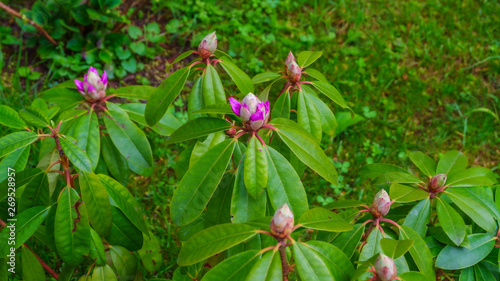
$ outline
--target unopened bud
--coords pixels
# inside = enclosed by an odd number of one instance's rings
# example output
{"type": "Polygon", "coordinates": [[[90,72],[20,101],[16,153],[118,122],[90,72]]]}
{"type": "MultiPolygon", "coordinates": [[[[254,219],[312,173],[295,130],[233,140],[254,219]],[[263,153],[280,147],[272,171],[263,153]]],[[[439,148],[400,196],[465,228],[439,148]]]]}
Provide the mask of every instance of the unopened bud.
{"type": "Polygon", "coordinates": [[[383,254],[380,254],[375,263],[375,270],[378,278],[383,281],[388,281],[395,280],[397,277],[397,269],[395,264],[393,260],[389,257],[383,254]]]}
{"type": "Polygon", "coordinates": [[[241,103],[235,99],[231,97],[229,100],[233,111],[237,116],[240,116],[243,123],[247,129],[255,131],[259,130],[261,127],[267,123],[270,114],[269,101],[261,102],[253,93],[249,93],[244,98],[241,103]]]}
{"type": "Polygon", "coordinates": [[[294,225],[294,216],[292,212],[286,203],[278,209],[275,213],[271,221],[270,228],[273,235],[279,238],[283,238],[287,236],[292,232],[294,225]]]}
{"type": "Polygon", "coordinates": [[[106,95],[105,91],[108,83],[106,70],[101,77],[98,73],[94,67],[90,67],[88,72],[84,75],[84,81],[74,80],[75,83],[79,92],[90,102],[94,102],[103,99],[106,95]]]}
{"type": "Polygon", "coordinates": [[[302,71],[298,64],[294,61],[287,66],[287,75],[290,80],[294,82],[298,82],[300,80],[302,71]]]}
{"type": "Polygon", "coordinates": [[[295,61],[295,59],[293,53],[290,51],[286,59],[285,64],[285,68],[287,69],[290,64],[295,61]]]}
{"type": "Polygon", "coordinates": [[[434,176],[430,179],[430,181],[429,186],[431,190],[436,190],[444,186],[446,182],[447,178],[447,175],[445,174],[439,174],[434,176]]]}
{"type": "Polygon", "coordinates": [[[374,200],[370,209],[370,213],[374,216],[378,217],[385,216],[389,211],[392,203],[389,196],[386,191],[382,188],[375,196],[374,200]]]}
{"type": "Polygon", "coordinates": [[[203,38],[198,47],[198,52],[201,58],[205,59],[211,56],[216,51],[217,47],[217,38],[215,30],[214,32],[209,34],[203,38]]]}

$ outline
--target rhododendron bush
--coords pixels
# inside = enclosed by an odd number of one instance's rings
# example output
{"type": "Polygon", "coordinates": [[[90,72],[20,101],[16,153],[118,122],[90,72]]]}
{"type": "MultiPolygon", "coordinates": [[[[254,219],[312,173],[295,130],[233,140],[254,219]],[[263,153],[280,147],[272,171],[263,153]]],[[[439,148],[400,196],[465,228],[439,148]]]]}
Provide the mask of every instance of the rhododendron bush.
{"type": "Polygon", "coordinates": [[[12,256],[22,259],[22,270],[8,275],[29,280],[44,280],[46,275],[58,280],[141,280],[144,271],[155,274],[162,262],[161,247],[147,225],[139,204],[125,186],[130,172],[148,177],[154,174],[154,157],[144,129],[149,128],[165,138],[166,144],[185,143],[176,163],[177,187],[171,199],[169,219],[178,227],[182,244],[173,280],[445,280],[493,280],[498,277],[500,201],[495,177],[488,168],[468,166],[467,158],[458,151],[448,151],[437,161],[421,152],[407,152],[416,169],[409,170],[390,164],[369,164],[362,168],[362,177],[371,180],[378,193],[367,201],[339,200],[323,207],[310,206],[301,178],[305,172],[316,173],[329,183],[336,184],[339,176],[331,159],[320,146],[324,136],[334,136],[337,129],[336,113],[355,115],[339,91],[312,65],[321,63],[322,51],[302,51],[283,58],[284,69],[259,74],[251,78],[224,52],[217,49],[217,36],[214,31],[201,41],[198,48],[181,54],[173,63],[183,60],[185,66],[170,74],[158,87],[132,86],[113,89],[109,85],[106,72],[92,67],[79,79],[62,83],[46,91],[28,107],[18,111],[4,105],[0,106],[0,123],[17,131],[0,137],[0,166],[10,171],[1,175],[0,200],[0,247],[1,269],[7,271],[12,256]],[[187,81],[194,81],[187,98],[188,122],[181,122],[170,112],[171,105],[185,87],[187,81]],[[63,268],[52,268],[24,243],[31,238],[55,253],[63,268]],[[31,154],[33,145],[40,149],[37,155],[31,154]]]}

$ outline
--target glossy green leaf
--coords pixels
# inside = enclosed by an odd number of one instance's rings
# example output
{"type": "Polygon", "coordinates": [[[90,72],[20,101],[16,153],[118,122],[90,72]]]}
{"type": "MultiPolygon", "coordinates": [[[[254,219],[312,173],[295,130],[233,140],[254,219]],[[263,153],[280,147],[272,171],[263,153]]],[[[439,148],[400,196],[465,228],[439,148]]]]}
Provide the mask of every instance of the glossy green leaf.
{"type": "Polygon", "coordinates": [[[149,273],[153,274],[159,270],[162,267],[163,261],[162,249],[159,244],[155,236],[150,233],[149,237],[145,234],[143,234],[143,242],[144,240],[143,246],[138,252],[143,265],[149,273]]]}
{"type": "Polygon", "coordinates": [[[16,216],[12,218],[15,221],[6,221],[7,226],[0,233],[0,256],[3,257],[10,253],[10,248],[13,247],[17,249],[33,235],[44,220],[48,213],[49,207],[45,206],[38,206],[26,210],[17,214],[16,216]],[[9,243],[10,232],[12,224],[16,225],[15,226],[15,245],[9,243]]]}
{"type": "Polygon", "coordinates": [[[199,159],[186,173],[180,182],[173,196],[170,210],[173,222],[178,225],[183,225],[192,221],[200,215],[208,203],[225,171],[230,159],[235,146],[236,142],[232,140],[227,140],[212,148],[202,156],[199,159]]]}
{"type": "Polygon", "coordinates": [[[334,277],[331,275],[328,267],[318,254],[318,252],[309,247],[305,244],[301,242],[296,242],[292,244],[292,249],[298,275],[304,280],[313,280],[317,281],[324,280],[334,280],[334,277]]]}
{"type": "Polygon", "coordinates": [[[112,178],[108,176],[100,174],[98,176],[107,192],[109,196],[113,201],[114,203],[133,224],[135,226],[144,234],[149,235],[149,231],[148,230],[141,211],[141,208],[137,202],[132,194],[122,185],[118,182],[112,178]]]}
{"type": "Polygon", "coordinates": [[[189,50],[185,52],[184,52],[178,56],[176,58],[171,64],[172,65],[182,60],[191,55],[194,51],[193,50],[189,50]]]}
{"type": "MultiPolygon", "coordinates": [[[[219,224],[230,223],[232,218],[231,213],[231,202],[233,194],[233,190],[235,186],[235,175],[230,173],[226,173],[221,180],[217,188],[209,202],[207,206],[205,220],[205,226],[208,227],[219,224]]],[[[246,193],[246,190],[243,186],[243,188],[246,193]]]]}
{"type": "MultiPolygon", "coordinates": [[[[420,272],[412,271],[408,272],[405,272],[399,275],[398,277],[403,281],[433,281],[433,279],[429,279],[427,276],[420,272]]],[[[460,279],[460,281],[465,281],[461,279],[460,279]]]]}
{"type": "Polygon", "coordinates": [[[26,108],[19,111],[19,116],[27,123],[34,126],[39,128],[43,128],[49,125],[49,120],[47,115],[38,108],[31,106],[26,108]]]}
{"type": "MultiPolygon", "coordinates": [[[[17,173],[24,170],[28,161],[30,150],[30,146],[25,146],[24,148],[18,149],[4,157],[0,162],[0,171],[6,171],[10,168],[14,169],[17,173]]],[[[0,173],[0,182],[2,182],[8,178],[8,173],[0,173]]],[[[2,198],[0,195],[0,199],[2,198]]]]}
{"type": "Polygon", "coordinates": [[[483,167],[475,167],[464,170],[466,171],[462,171],[451,173],[448,177],[446,183],[447,186],[456,187],[487,186],[492,185],[498,182],[496,181],[495,175],[490,169],[483,167]]]}
{"type": "Polygon", "coordinates": [[[253,266],[259,259],[259,255],[257,250],[249,250],[251,251],[246,251],[233,256],[223,261],[210,270],[203,276],[202,281],[217,281],[221,280],[230,281],[238,281],[245,280],[253,266]]]}
{"type": "Polygon", "coordinates": [[[80,110],[73,109],[69,109],[71,110],[67,110],[60,113],[58,117],[58,121],[66,122],[69,121],[73,121],[79,117],[89,112],[88,110],[78,109],[80,110]]]}
{"type": "Polygon", "coordinates": [[[97,265],[102,265],[106,264],[106,256],[103,243],[99,235],[95,230],[91,228],[90,230],[91,238],[91,248],[90,250],[92,258],[95,258],[96,260],[97,265]],[[93,251],[95,256],[93,256],[93,251]]]}
{"type": "Polygon", "coordinates": [[[313,136],[306,132],[294,122],[290,120],[282,118],[273,119],[272,125],[276,128],[278,134],[283,141],[293,152],[298,158],[313,170],[317,172],[321,176],[330,182],[336,184],[337,182],[338,174],[332,162],[325,154],[321,148],[316,142],[313,136]]]}
{"type": "Polygon", "coordinates": [[[436,168],[436,174],[450,174],[455,172],[459,172],[463,171],[467,167],[468,163],[467,159],[463,153],[458,151],[448,151],[439,161],[436,168]]]}
{"type": "Polygon", "coordinates": [[[88,156],[91,161],[92,165],[92,170],[96,170],[95,169],[99,160],[100,150],[100,137],[99,124],[96,113],[92,111],[89,114],[81,116],[77,119],[74,125],[74,132],[72,135],[77,141],[76,145],[82,149],[88,156]]]}
{"type": "MultiPolygon", "coordinates": [[[[475,277],[477,281],[483,281],[496,280],[495,276],[491,270],[483,263],[480,263],[474,266],[475,277]]],[[[498,268],[497,271],[498,273],[498,268]]]]}
{"type": "Polygon", "coordinates": [[[254,280],[271,281],[278,280],[282,280],[282,272],[280,254],[276,251],[269,251],[262,256],[253,266],[250,271],[246,279],[247,281],[254,280]]]}
{"type": "Polygon", "coordinates": [[[436,206],[437,214],[441,225],[444,231],[453,242],[458,246],[462,243],[466,233],[466,228],[465,223],[459,213],[444,200],[437,198],[436,206]]]}
{"type": "Polygon", "coordinates": [[[18,129],[23,129],[27,128],[27,127],[26,123],[22,120],[17,112],[13,109],[5,105],[0,105],[0,124],[1,124],[8,127],[18,129]]]}
{"type": "Polygon", "coordinates": [[[137,259],[135,255],[128,250],[120,246],[110,246],[109,252],[111,259],[113,263],[113,266],[117,274],[118,280],[133,280],[136,275],[138,267],[137,259]]]}
{"type": "MultiPolygon", "coordinates": [[[[161,135],[168,136],[179,127],[182,125],[178,119],[171,113],[167,111],[163,117],[159,121],[157,124],[151,127],[155,132],[161,135]]],[[[145,126],[149,126],[146,122],[144,117],[144,113],[146,105],[142,103],[129,103],[121,105],[121,106],[128,114],[131,119],[136,122],[145,126]]]]}
{"type": "Polygon", "coordinates": [[[276,210],[286,203],[290,208],[294,214],[295,217],[300,218],[308,209],[307,195],[299,177],[288,161],[278,152],[269,146],[267,147],[268,161],[268,173],[267,192],[269,196],[272,207],[276,210]]]}
{"type": "Polygon", "coordinates": [[[73,266],[78,266],[89,252],[90,246],[90,228],[87,216],[86,206],[85,204],[81,204],[76,207],[75,206],[80,199],[77,192],[69,186],[66,186],[60,194],[56,211],[54,228],[56,245],[57,251],[61,259],[66,263],[73,266]]]}
{"type": "Polygon", "coordinates": [[[446,193],[451,200],[466,214],[477,224],[482,228],[489,232],[494,232],[496,228],[496,224],[491,213],[480,201],[476,201],[473,197],[469,196],[467,191],[459,188],[449,188],[446,193]]]}
{"type": "Polygon", "coordinates": [[[166,78],[151,95],[146,106],[145,115],[146,120],[149,125],[152,126],[159,122],[163,117],[166,112],[173,101],[178,95],[183,88],[191,69],[190,67],[186,67],[176,71],[166,78]]]}
{"type": "Polygon", "coordinates": [[[192,236],[188,241],[184,243],[179,255],[178,262],[179,265],[184,266],[190,265],[201,261],[229,248],[245,241],[258,234],[254,231],[258,228],[243,224],[230,223],[228,224],[222,224],[205,229],[192,236]]]}
{"type": "Polygon", "coordinates": [[[58,281],[71,281],[73,276],[74,270],[75,272],[75,267],[73,266],[67,265],[63,265],[63,266],[58,276],[58,281]]]}
{"type": "Polygon", "coordinates": [[[139,229],[127,218],[121,210],[114,206],[111,206],[112,219],[112,226],[109,235],[105,238],[110,244],[124,247],[131,251],[136,251],[142,248],[143,244],[143,235],[139,229]]]}
{"type": "Polygon", "coordinates": [[[265,72],[255,75],[252,79],[252,83],[254,84],[258,84],[266,82],[272,81],[281,77],[282,76],[280,73],[272,72],[265,72]]]}
{"type": "Polygon", "coordinates": [[[431,203],[429,198],[426,198],[413,207],[405,219],[403,225],[407,226],[411,228],[421,237],[425,237],[428,229],[427,224],[429,223],[430,219],[431,207],[430,203],[431,203]]]}
{"type": "Polygon", "coordinates": [[[37,134],[27,131],[19,132],[12,133],[1,138],[0,139],[0,157],[2,157],[17,150],[29,145],[38,139],[37,134]]]}
{"type": "Polygon", "coordinates": [[[418,183],[422,182],[422,180],[408,173],[395,172],[391,172],[389,173],[385,173],[377,177],[373,182],[373,184],[380,184],[399,183],[418,183]]]}
{"type": "Polygon", "coordinates": [[[92,172],[92,165],[91,161],[86,153],[71,140],[66,136],[59,136],[59,140],[61,147],[65,154],[73,165],[80,170],[86,172],[92,172]]]}
{"type": "Polygon", "coordinates": [[[282,93],[277,99],[273,106],[271,113],[271,119],[282,118],[287,118],[287,120],[290,116],[290,96],[288,92],[289,91],[282,93]]]}
{"type": "Polygon", "coordinates": [[[320,257],[326,265],[335,281],[349,281],[354,274],[355,270],[350,260],[341,250],[334,246],[325,242],[319,241],[310,241],[304,245],[311,248],[315,251],[316,255],[320,257]]]}
{"type": "Polygon", "coordinates": [[[403,225],[400,230],[400,240],[413,240],[413,244],[409,251],[415,263],[420,271],[432,280],[435,280],[435,272],[433,267],[434,263],[429,249],[424,241],[417,232],[407,226],[403,225]]]}
{"type": "Polygon", "coordinates": [[[315,104],[309,97],[309,96],[302,91],[299,91],[297,98],[297,123],[313,136],[317,143],[321,143],[322,133],[322,129],[320,116],[315,104]]]}
{"type": "Polygon", "coordinates": [[[81,194],[83,200],[87,206],[88,216],[93,228],[102,236],[105,237],[110,233],[112,224],[111,207],[107,191],[106,190],[98,177],[93,173],[80,172],[78,177],[80,186],[81,194]]]}
{"type": "Polygon", "coordinates": [[[323,51],[303,51],[298,54],[297,62],[302,69],[308,66],[317,60],[323,53],[323,51]]]}
{"type": "Polygon", "coordinates": [[[436,167],[437,165],[435,161],[431,158],[425,154],[419,151],[416,151],[412,152],[407,150],[406,153],[409,157],[412,162],[417,166],[422,173],[429,177],[431,177],[436,174],[436,167]]]}
{"type": "MultiPolygon", "coordinates": [[[[58,161],[60,156],[58,150],[54,148],[43,156],[39,162],[37,166],[37,168],[41,169],[47,172],[50,166],[50,170],[60,170],[61,165],[60,163],[56,164],[53,164],[57,161],[58,161]]],[[[56,188],[58,178],[59,174],[58,173],[54,173],[50,172],[52,173],[47,173],[48,186],[49,192],[49,198],[53,194],[56,188]]]]}
{"type": "Polygon", "coordinates": [[[171,134],[170,138],[166,142],[166,144],[169,144],[186,141],[192,139],[197,138],[211,134],[217,132],[226,130],[232,127],[230,123],[223,119],[211,117],[203,117],[191,120],[184,124],[171,134]]]}
{"type": "Polygon", "coordinates": [[[193,120],[195,119],[204,116],[200,113],[194,113],[194,112],[203,108],[204,107],[203,96],[203,91],[202,87],[203,83],[202,81],[204,76],[200,76],[194,83],[188,98],[188,120],[193,120]]]}
{"type": "Polygon", "coordinates": [[[274,84],[279,81],[287,78],[281,78],[276,80],[271,83],[266,87],[264,89],[258,96],[261,101],[265,101],[269,99],[269,94],[274,84]]]}
{"type": "Polygon", "coordinates": [[[229,75],[236,85],[240,92],[244,94],[245,95],[249,93],[253,93],[254,89],[252,81],[248,75],[236,66],[234,63],[227,59],[221,59],[220,64],[229,75]]]}
{"type": "Polygon", "coordinates": [[[23,246],[22,249],[22,257],[21,261],[22,267],[22,274],[23,280],[28,281],[42,281],[46,280],[44,270],[42,266],[37,258],[27,247],[23,246]]]}
{"type": "MultiPolygon", "coordinates": [[[[112,103],[107,103],[109,116],[104,118],[104,122],[111,139],[119,151],[127,160],[136,165],[143,168],[148,168],[152,167],[153,160],[152,153],[148,140],[143,131],[138,128],[129,118],[125,111],[118,106],[112,103]]],[[[155,124],[159,121],[158,119],[155,124]]],[[[164,112],[161,117],[163,117],[164,112]]]]}
{"type": "Polygon", "coordinates": [[[402,184],[396,183],[391,184],[391,185],[389,194],[392,201],[393,200],[399,203],[404,203],[416,201],[424,199],[428,197],[429,197],[429,193],[423,190],[417,188],[402,184]]]}
{"type": "Polygon", "coordinates": [[[29,181],[24,190],[21,196],[21,200],[18,206],[18,211],[21,212],[31,207],[36,206],[48,206],[50,199],[50,194],[48,178],[48,173],[40,173],[33,177],[33,179],[29,181]]]}
{"type": "Polygon", "coordinates": [[[343,108],[347,109],[351,111],[353,116],[354,113],[350,107],[347,104],[336,88],[327,82],[319,81],[313,81],[311,84],[317,89],[329,98],[334,102],[343,108]]]}
{"type": "Polygon", "coordinates": [[[470,247],[460,247],[449,245],[444,248],[436,259],[436,267],[448,270],[456,270],[466,268],[474,265],[478,263],[482,260],[493,250],[495,243],[494,237],[487,234],[472,234],[468,236],[470,243],[470,247]]]}
{"type": "Polygon", "coordinates": [[[337,126],[337,121],[335,116],[329,107],[320,99],[316,96],[307,92],[305,94],[307,95],[310,101],[314,102],[315,105],[317,109],[321,119],[321,123],[323,132],[329,135],[333,136],[335,133],[337,126]]]}
{"type": "Polygon", "coordinates": [[[55,87],[47,90],[41,93],[40,95],[44,100],[56,103],[61,107],[61,111],[63,111],[75,108],[78,105],[82,103],[86,99],[76,90],[76,86],[73,81],[69,80],[72,88],[74,84],[75,89],[66,88],[60,87],[55,87]]]}
{"type": "Polygon", "coordinates": [[[202,88],[203,98],[205,106],[221,103],[226,103],[226,98],[223,87],[219,76],[215,68],[210,64],[208,64],[203,75],[202,82],[202,88]]]}
{"type": "Polygon", "coordinates": [[[309,68],[305,70],[304,69],[303,74],[304,74],[313,78],[320,81],[327,82],[328,82],[327,78],[320,72],[319,71],[314,69],[309,68]]]}
{"type": "Polygon", "coordinates": [[[266,152],[257,137],[253,137],[249,140],[248,145],[244,159],[244,175],[244,183],[246,188],[248,192],[252,197],[256,199],[260,196],[262,192],[264,187],[266,187],[268,179],[268,165],[266,152]]]}
{"type": "Polygon", "coordinates": [[[346,199],[348,200],[339,200],[331,203],[323,207],[326,209],[332,210],[333,209],[337,209],[352,208],[359,207],[363,205],[363,202],[362,202],[358,200],[346,199]]]}
{"type": "Polygon", "coordinates": [[[108,88],[109,93],[114,95],[118,97],[129,99],[148,100],[152,94],[156,89],[155,87],[144,85],[134,85],[130,86],[122,87],[116,89],[110,92],[108,88]]]}
{"type": "MultiPolygon", "coordinates": [[[[117,281],[117,278],[113,270],[110,266],[106,264],[107,265],[101,266],[97,266],[95,267],[93,272],[91,281],[113,281],[117,281]]],[[[90,281],[88,278],[87,281],[90,281]]]]}
{"type": "Polygon", "coordinates": [[[376,228],[374,228],[369,235],[366,240],[366,244],[363,246],[359,257],[359,261],[366,261],[368,260],[377,254],[382,253],[381,243],[380,243],[383,238],[388,238],[388,236],[380,231],[380,229],[376,228]]]}
{"type": "Polygon", "coordinates": [[[386,238],[382,238],[380,241],[380,246],[384,254],[388,256],[394,260],[397,259],[402,256],[410,249],[413,244],[413,240],[397,240],[386,238]]]}
{"type": "Polygon", "coordinates": [[[231,108],[230,104],[226,103],[217,103],[215,104],[207,105],[202,108],[192,112],[195,113],[205,113],[220,114],[224,114],[229,115],[234,114],[233,110],[231,108]]]}
{"type": "Polygon", "coordinates": [[[121,182],[124,182],[128,178],[129,170],[127,162],[124,156],[121,154],[113,143],[109,135],[103,135],[101,139],[101,148],[102,157],[105,163],[107,168],[113,177],[117,179],[121,182]]]}
{"type": "Polygon", "coordinates": [[[348,231],[353,229],[352,225],[342,219],[342,217],[337,214],[325,209],[317,207],[307,211],[301,216],[298,222],[301,226],[307,228],[327,231],[338,232],[348,231]]]}
{"type": "Polygon", "coordinates": [[[190,167],[204,154],[210,149],[221,142],[225,140],[226,140],[226,136],[224,132],[218,132],[208,135],[206,138],[203,142],[199,141],[197,141],[193,149],[192,148],[191,156],[189,160],[189,167],[190,167]]]}
{"type": "Polygon", "coordinates": [[[400,167],[393,165],[389,164],[375,163],[374,164],[370,164],[366,165],[361,168],[360,172],[363,176],[363,178],[376,178],[384,174],[389,173],[405,173],[410,174],[406,170],[400,167]]]}

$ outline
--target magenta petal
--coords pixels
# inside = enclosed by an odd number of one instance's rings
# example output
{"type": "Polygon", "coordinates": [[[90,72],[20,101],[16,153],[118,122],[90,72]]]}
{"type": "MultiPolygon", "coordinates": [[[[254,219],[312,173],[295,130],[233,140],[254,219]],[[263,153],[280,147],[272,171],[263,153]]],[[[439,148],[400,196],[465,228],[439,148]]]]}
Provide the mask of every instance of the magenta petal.
{"type": "Polygon", "coordinates": [[[104,85],[106,85],[108,81],[107,76],[106,70],[105,72],[104,70],[102,77],[101,75],[101,80],[104,85]]]}
{"type": "Polygon", "coordinates": [[[87,72],[84,76],[84,83],[88,84],[87,77],[87,72]]]}
{"type": "Polygon", "coordinates": [[[89,73],[90,71],[93,72],[98,76],[99,76],[98,71],[96,70],[97,69],[91,66],[89,69],[89,73]]]}
{"type": "Polygon", "coordinates": [[[241,104],[241,103],[232,97],[230,97],[229,100],[231,107],[234,113],[238,116],[240,116],[241,104]]]}
{"type": "Polygon", "coordinates": [[[84,86],[83,88],[84,83],[81,81],[75,79],[74,81],[76,86],[77,86],[78,91],[84,91],[84,86]]]}
{"type": "Polygon", "coordinates": [[[88,92],[96,90],[91,84],[88,84],[88,89],[87,90],[88,92]]]}
{"type": "Polygon", "coordinates": [[[269,100],[267,100],[264,104],[265,111],[267,114],[270,110],[270,107],[269,100]]]}
{"type": "Polygon", "coordinates": [[[250,120],[251,121],[263,120],[264,118],[264,112],[260,110],[258,110],[258,111],[251,115],[250,120]]]}

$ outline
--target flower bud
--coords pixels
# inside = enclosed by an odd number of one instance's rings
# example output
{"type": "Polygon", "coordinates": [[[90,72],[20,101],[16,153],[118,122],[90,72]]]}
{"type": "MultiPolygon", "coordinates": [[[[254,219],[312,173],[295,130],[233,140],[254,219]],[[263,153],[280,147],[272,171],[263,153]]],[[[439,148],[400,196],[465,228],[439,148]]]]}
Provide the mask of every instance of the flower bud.
{"type": "Polygon", "coordinates": [[[386,215],[389,211],[392,203],[389,196],[386,191],[382,188],[375,196],[374,200],[370,209],[370,213],[374,216],[377,217],[381,217],[386,215]]]}
{"type": "Polygon", "coordinates": [[[444,186],[446,182],[447,178],[447,175],[445,174],[439,174],[434,176],[430,179],[429,186],[431,190],[436,190],[444,186]]]}
{"type": "Polygon", "coordinates": [[[247,129],[255,131],[259,130],[262,126],[266,124],[269,118],[270,110],[269,105],[269,101],[261,102],[253,93],[249,93],[242,101],[241,103],[235,99],[231,97],[229,100],[233,111],[237,116],[240,116],[243,123],[247,129]]]}
{"type": "Polygon", "coordinates": [[[288,67],[291,63],[295,61],[295,59],[293,53],[290,51],[286,59],[285,64],[285,69],[288,69],[288,67]]]}
{"type": "Polygon", "coordinates": [[[213,33],[211,33],[204,37],[204,38],[200,43],[198,47],[198,52],[201,58],[205,59],[209,57],[216,51],[217,47],[217,38],[215,30],[213,33]]]}
{"type": "Polygon", "coordinates": [[[298,82],[300,80],[302,71],[298,64],[294,61],[292,61],[288,66],[287,64],[287,69],[286,73],[289,79],[294,82],[298,82]]]}
{"type": "Polygon", "coordinates": [[[100,100],[105,97],[106,94],[105,91],[107,87],[107,74],[105,70],[102,76],[100,77],[97,71],[94,67],[90,67],[88,72],[84,76],[84,81],[74,80],[78,90],[88,101],[93,102],[100,100]]]}
{"type": "Polygon", "coordinates": [[[397,277],[397,269],[395,264],[393,260],[389,257],[383,254],[380,254],[375,263],[375,270],[378,278],[383,281],[388,281],[395,280],[397,277]]]}
{"type": "Polygon", "coordinates": [[[294,225],[294,216],[292,212],[286,203],[278,209],[275,213],[271,221],[270,228],[273,235],[279,238],[283,238],[287,236],[292,232],[294,225]]]}

